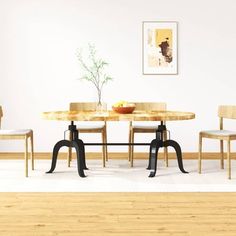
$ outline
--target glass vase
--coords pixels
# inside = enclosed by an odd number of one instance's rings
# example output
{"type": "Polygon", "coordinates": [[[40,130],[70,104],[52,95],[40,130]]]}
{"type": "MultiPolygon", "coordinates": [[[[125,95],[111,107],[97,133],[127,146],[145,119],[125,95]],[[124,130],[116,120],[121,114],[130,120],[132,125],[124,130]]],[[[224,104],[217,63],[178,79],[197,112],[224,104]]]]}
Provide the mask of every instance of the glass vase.
{"type": "Polygon", "coordinates": [[[99,101],[96,106],[96,112],[101,113],[103,110],[103,106],[101,102],[102,101],[99,101]]]}

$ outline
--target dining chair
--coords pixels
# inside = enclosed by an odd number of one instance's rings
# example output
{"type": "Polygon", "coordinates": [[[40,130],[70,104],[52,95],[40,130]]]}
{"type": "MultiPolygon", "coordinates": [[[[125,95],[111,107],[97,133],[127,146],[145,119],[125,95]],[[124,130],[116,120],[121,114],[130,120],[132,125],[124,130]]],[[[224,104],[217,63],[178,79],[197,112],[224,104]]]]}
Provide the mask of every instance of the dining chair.
{"type": "MultiPolygon", "coordinates": [[[[106,121],[97,123],[92,122],[88,122],[86,121],[77,125],[77,129],[79,133],[101,133],[102,138],[102,142],[105,143],[107,142],[107,126],[106,121]]],[[[70,111],[96,111],[97,105],[97,103],[95,102],[72,102],[74,103],[70,103],[70,111]]],[[[108,157],[107,146],[103,144],[102,149],[103,167],[105,167],[106,163],[107,160],[108,162],[108,157]]],[[[70,162],[72,157],[71,148],[69,148],[68,162],[68,166],[70,166],[70,162]]],[[[103,102],[102,107],[106,110],[107,105],[104,103],[103,102]]]]}
{"type": "MultiPolygon", "coordinates": [[[[134,134],[137,133],[156,133],[156,131],[158,127],[159,124],[152,125],[148,124],[148,121],[145,125],[143,122],[134,122],[130,121],[129,128],[129,143],[133,143],[134,141],[134,134]]],[[[154,111],[165,111],[167,106],[166,103],[146,102],[131,102],[135,104],[135,111],[145,111],[149,112],[154,111]]],[[[131,167],[133,167],[134,151],[134,147],[135,146],[131,145],[129,147],[128,159],[130,162],[131,167]]],[[[167,167],[168,165],[168,151],[166,147],[164,149],[164,158],[166,165],[167,167]]],[[[164,132],[164,140],[168,139],[167,138],[167,132],[164,132]]]]}
{"type": "Polygon", "coordinates": [[[30,140],[31,152],[31,158],[32,170],[34,170],[34,157],[33,140],[33,130],[29,129],[24,129],[6,130],[2,130],[1,127],[1,118],[3,117],[3,113],[1,105],[0,107],[0,140],[24,140],[25,142],[25,176],[28,177],[28,140],[30,140]]]}
{"type": "Polygon", "coordinates": [[[202,169],[202,142],[203,138],[216,139],[220,140],[220,152],[221,160],[220,158],[221,165],[221,169],[224,169],[224,141],[228,142],[227,143],[227,153],[228,173],[228,179],[231,179],[231,170],[230,143],[232,140],[236,140],[236,131],[232,131],[223,129],[223,119],[236,119],[236,106],[223,105],[218,107],[218,114],[220,122],[220,129],[218,130],[211,130],[201,131],[199,134],[199,174],[201,173],[202,169]]]}

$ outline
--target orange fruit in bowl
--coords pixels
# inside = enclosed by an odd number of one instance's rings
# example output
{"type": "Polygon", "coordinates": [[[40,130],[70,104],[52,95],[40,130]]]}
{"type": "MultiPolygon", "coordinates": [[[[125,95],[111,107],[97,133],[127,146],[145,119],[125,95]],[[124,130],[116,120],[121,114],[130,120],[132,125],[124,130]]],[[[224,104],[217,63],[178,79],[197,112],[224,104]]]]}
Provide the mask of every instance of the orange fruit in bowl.
{"type": "Polygon", "coordinates": [[[135,108],[135,104],[131,103],[129,103],[126,101],[120,101],[116,103],[112,106],[113,111],[114,111],[121,114],[129,114],[133,112],[135,108]]]}

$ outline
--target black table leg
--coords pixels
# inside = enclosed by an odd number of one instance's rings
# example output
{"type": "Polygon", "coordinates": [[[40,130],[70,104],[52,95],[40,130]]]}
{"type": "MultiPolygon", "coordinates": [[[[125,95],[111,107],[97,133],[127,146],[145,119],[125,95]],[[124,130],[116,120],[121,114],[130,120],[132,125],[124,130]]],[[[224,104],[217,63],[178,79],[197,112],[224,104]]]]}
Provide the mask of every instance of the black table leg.
{"type": "Polygon", "coordinates": [[[165,126],[162,121],[160,126],[159,124],[157,131],[156,132],[156,139],[152,140],[151,145],[150,143],[149,159],[149,163],[147,169],[151,171],[149,175],[149,177],[154,177],[156,173],[157,164],[158,154],[159,148],[164,147],[173,147],[176,153],[177,158],[178,162],[179,169],[184,173],[188,173],[188,172],[184,170],[182,159],[182,154],[180,145],[175,141],[173,140],[168,140],[164,141],[163,136],[163,132],[167,131],[166,130],[166,126],[165,126]]]}
{"type": "Polygon", "coordinates": [[[151,165],[152,153],[154,146],[154,141],[157,139],[152,140],[152,142],[150,143],[149,152],[149,158],[148,167],[145,169],[150,170],[151,169],[151,165]]]}
{"type": "Polygon", "coordinates": [[[76,150],[77,161],[77,165],[78,173],[80,177],[86,177],[84,173],[84,169],[88,169],[86,166],[85,155],[85,151],[84,144],[82,140],[78,139],[78,132],[75,125],[73,124],[73,120],[70,126],[69,127],[70,132],[71,130],[72,137],[72,141],[66,140],[62,140],[56,143],[56,145],[54,146],[52,158],[51,169],[47,172],[45,173],[52,173],[55,169],[57,161],[58,151],[59,153],[60,148],[65,146],[68,147],[74,147],[76,150]]]}
{"type": "Polygon", "coordinates": [[[154,177],[156,173],[157,164],[158,152],[160,147],[162,147],[162,141],[160,140],[155,139],[151,142],[150,147],[150,156],[149,167],[151,171],[149,175],[149,177],[154,177]]]}
{"type": "Polygon", "coordinates": [[[85,154],[85,150],[83,141],[80,139],[76,140],[73,141],[77,143],[79,148],[79,152],[76,152],[80,155],[77,155],[77,162],[80,157],[82,164],[84,170],[88,170],[87,166],[86,165],[85,154]]]}
{"type": "Polygon", "coordinates": [[[180,169],[182,173],[188,173],[188,172],[184,170],[182,159],[182,153],[180,145],[175,141],[173,140],[166,140],[165,142],[164,140],[163,146],[166,147],[170,146],[174,148],[175,150],[178,162],[179,169],[180,169]]]}
{"type": "Polygon", "coordinates": [[[57,142],[54,147],[53,150],[52,158],[51,169],[47,172],[45,173],[52,173],[55,169],[56,166],[58,153],[61,147],[66,146],[70,146],[70,141],[66,140],[62,140],[58,142],[57,142]]]}
{"type": "Polygon", "coordinates": [[[62,140],[58,142],[57,142],[53,150],[52,160],[51,169],[47,172],[45,173],[52,173],[55,169],[57,161],[58,151],[59,153],[60,148],[65,146],[68,147],[73,147],[76,149],[77,159],[77,165],[78,173],[80,177],[86,177],[83,170],[86,169],[87,169],[85,161],[85,157],[84,146],[82,140],[70,141],[66,140],[62,140]]]}
{"type": "Polygon", "coordinates": [[[85,158],[84,145],[82,141],[83,140],[74,140],[76,141],[72,141],[72,147],[75,147],[77,155],[77,165],[78,173],[80,177],[86,177],[83,170],[86,169],[87,169],[85,161],[85,158]]]}
{"type": "Polygon", "coordinates": [[[157,145],[159,150],[160,147],[163,147],[163,131],[166,130],[166,126],[165,126],[162,121],[160,126],[159,124],[157,131],[156,132],[156,139],[152,140],[151,145],[150,143],[149,156],[149,161],[147,169],[150,170],[150,169],[155,169],[156,171],[156,167],[154,168],[154,158],[157,159],[157,152],[158,154],[157,145]],[[156,157],[155,155],[156,152],[156,157]],[[152,166],[151,164],[152,162],[152,166]]]}

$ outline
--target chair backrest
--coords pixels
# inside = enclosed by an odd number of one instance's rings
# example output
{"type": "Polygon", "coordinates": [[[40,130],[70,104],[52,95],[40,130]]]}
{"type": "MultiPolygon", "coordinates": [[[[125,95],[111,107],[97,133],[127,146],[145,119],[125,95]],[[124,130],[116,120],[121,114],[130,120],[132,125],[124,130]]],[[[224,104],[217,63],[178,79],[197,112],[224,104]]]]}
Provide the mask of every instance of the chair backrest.
{"type": "Polygon", "coordinates": [[[1,105],[0,108],[0,130],[1,128],[1,118],[3,117],[3,113],[1,105]]]}
{"type": "Polygon", "coordinates": [[[228,105],[222,105],[218,107],[218,116],[221,118],[236,119],[236,106],[228,105]]]}
{"type": "Polygon", "coordinates": [[[165,111],[167,106],[166,103],[160,102],[159,103],[155,102],[134,102],[134,103],[136,107],[135,109],[138,110],[153,111],[165,111]]]}
{"type": "MultiPolygon", "coordinates": [[[[96,111],[97,107],[97,103],[95,102],[72,102],[74,103],[70,103],[70,111],[96,111]]],[[[105,111],[107,106],[106,103],[102,103],[102,106],[105,111]]]]}

